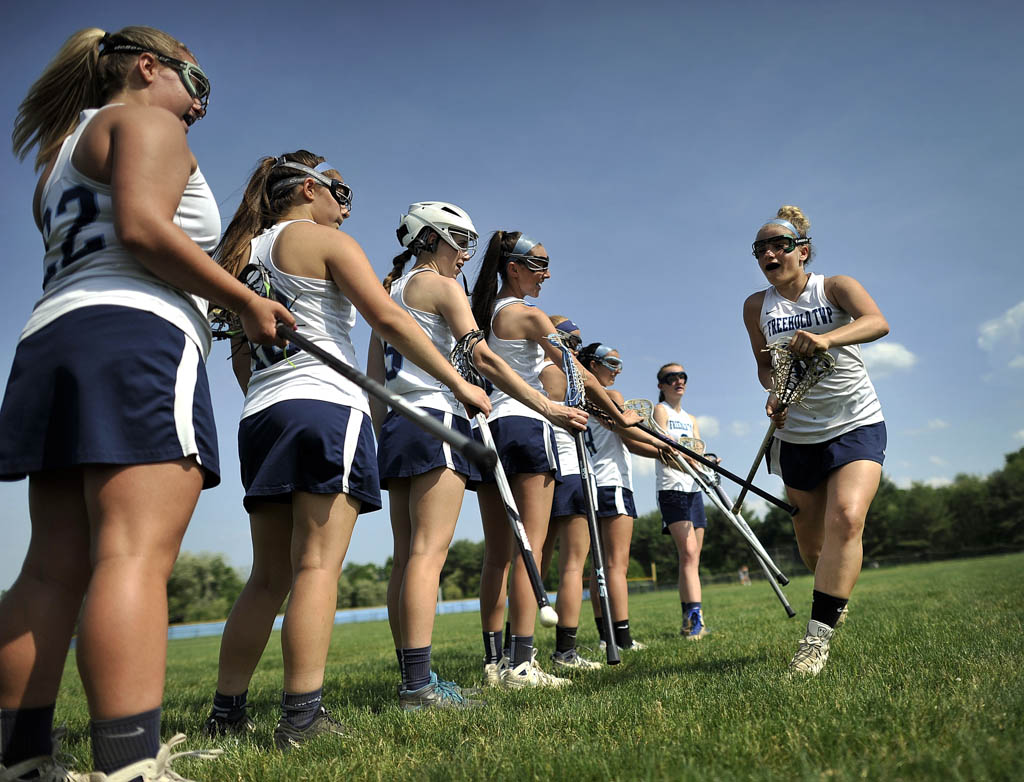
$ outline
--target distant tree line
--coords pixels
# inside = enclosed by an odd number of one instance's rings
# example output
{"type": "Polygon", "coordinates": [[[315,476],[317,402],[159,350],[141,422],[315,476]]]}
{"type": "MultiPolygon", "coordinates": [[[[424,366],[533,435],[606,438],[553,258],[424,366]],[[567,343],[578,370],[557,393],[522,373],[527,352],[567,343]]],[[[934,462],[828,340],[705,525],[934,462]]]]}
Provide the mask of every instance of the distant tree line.
{"type": "MultiPolygon", "coordinates": [[[[917,483],[903,490],[884,476],[867,518],[864,539],[865,560],[953,557],[973,553],[1024,548],[1024,448],[1006,456],[1004,467],[984,478],[959,474],[950,485],[933,487],[917,483]]],[[[244,581],[218,554],[181,554],[167,588],[171,622],[188,622],[224,619],[241,590],[244,581]]],[[[678,559],[671,537],[662,534],[660,515],[654,511],[635,520],[629,577],[648,576],[654,563],[660,583],[672,583],[676,579],[678,559]]],[[[702,555],[702,572],[708,575],[734,571],[744,564],[756,571],[749,549],[718,511],[706,501],[709,529],[702,555]]],[[[446,600],[477,597],[483,556],[483,542],[453,541],[441,577],[441,591],[446,600]]],[[[391,558],[383,566],[349,563],[339,579],[338,609],[385,605],[391,558]]],[[[772,507],[763,519],[754,514],[745,517],[766,549],[782,566],[799,560],[792,524],[786,512],[772,507]]],[[[557,551],[544,583],[552,591],[558,587],[557,551]]]]}

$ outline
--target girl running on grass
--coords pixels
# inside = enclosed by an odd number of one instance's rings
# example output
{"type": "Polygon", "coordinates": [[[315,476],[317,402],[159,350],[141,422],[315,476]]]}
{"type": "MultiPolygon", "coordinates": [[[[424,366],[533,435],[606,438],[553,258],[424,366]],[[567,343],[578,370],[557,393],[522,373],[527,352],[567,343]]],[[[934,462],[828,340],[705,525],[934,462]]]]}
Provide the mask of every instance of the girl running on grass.
{"type": "Polygon", "coordinates": [[[284,345],[275,335],[276,322],[295,323],[280,303],[260,298],[209,259],[221,231],[218,206],[187,143],[187,131],[205,114],[211,84],[184,43],[157,29],[139,26],[109,33],[93,28],[72,34],[21,103],[13,135],[15,153],[22,157],[37,146],[36,167],[43,169],[31,206],[44,242],[43,292],[22,332],[0,414],[0,479],[18,480],[28,475],[32,537],[19,577],[0,602],[0,722],[3,740],[0,777],[71,779],[56,757],[51,736],[54,709],[72,633],[77,625],[76,656],[89,707],[93,760],[97,782],[116,772],[118,779],[182,779],[168,770],[168,751],[158,760],[167,640],[167,582],[201,489],[219,484],[217,443],[205,366],[211,339],[207,318],[207,299],[238,312],[247,337],[262,345],[284,345]]]}
{"type": "MultiPolygon", "coordinates": [[[[345,732],[322,704],[325,665],[336,608],[337,584],[357,515],[381,508],[376,455],[366,394],[357,386],[301,350],[253,348],[238,339],[233,356],[234,370],[246,397],[239,428],[239,454],[253,544],[253,571],[228,619],[222,641],[217,688],[207,730],[211,735],[250,731],[246,708],[247,689],[284,598],[289,595],[281,636],[284,672],[281,715],[274,732],[275,745],[284,751],[320,734],[345,732]]],[[[218,259],[233,274],[241,274],[250,263],[264,273],[274,296],[288,303],[304,335],[350,366],[358,365],[349,335],[359,310],[376,332],[452,390],[458,401],[488,408],[486,393],[463,380],[409,315],[381,287],[360,245],[339,228],[351,212],[352,193],[335,166],[306,150],[262,159],[249,181],[241,203],[221,243],[218,259]]]]}
{"type": "Polygon", "coordinates": [[[793,521],[801,556],[814,575],[811,618],[789,667],[796,674],[817,675],[826,664],[835,627],[845,616],[847,603],[860,573],[863,553],[862,538],[866,514],[879,485],[886,443],[886,429],[878,396],[866,372],[859,345],[885,336],[890,331],[886,319],[862,285],[851,277],[814,275],[805,271],[814,254],[808,231],[810,223],[797,206],[781,206],[775,218],[762,224],[753,243],[753,255],[771,287],[748,296],[743,307],[743,317],[757,365],[758,378],[763,388],[772,388],[772,358],[765,350],[767,343],[789,337],[789,350],[800,357],[825,349],[836,359],[836,371],[812,387],[799,404],[776,413],[778,399],[771,393],[765,409],[778,428],[767,455],[769,470],[782,477],[790,500],[801,510],[793,521]]]}
{"type": "MultiPolygon", "coordinates": [[[[378,436],[381,486],[389,491],[394,553],[388,596],[389,617],[401,674],[398,703],[407,710],[435,707],[463,707],[470,704],[456,684],[440,679],[431,670],[431,642],[440,575],[457,522],[467,483],[478,477],[476,469],[464,457],[394,412],[389,414],[384,404],[372,401],[371,409],[378,436]]],[[[478,329],[466,295],[456,279],[475,250],[478,234],[467,212],[443,201],[412,204],[396,232],[405,251],[395,257],[393,269],[383,282],[392,299],[414,319],[420,329],[445,356],[450,353],[457,339],[478,329]],[[415,264],[403,275],[405,265],[415,256],[415,264]]],[[[370,375],[447,425],[468,435],[471,430],[467,412],[447,387],[409,361],[398,347],[380,338],[372,338],[368,363],[370,375]]],[[[481,340],[474,347],[475,366],[504,393],[539,417],[560,426],[584,427],[586,414],[554,403],[518,375],[481,340]]]]}

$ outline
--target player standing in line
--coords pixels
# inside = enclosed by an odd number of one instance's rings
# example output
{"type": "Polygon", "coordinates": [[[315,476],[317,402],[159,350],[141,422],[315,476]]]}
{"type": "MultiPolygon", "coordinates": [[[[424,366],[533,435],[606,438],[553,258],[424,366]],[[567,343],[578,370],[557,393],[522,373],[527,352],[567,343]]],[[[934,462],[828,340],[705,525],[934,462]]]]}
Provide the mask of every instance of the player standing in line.
{"type": "MultiPolygon", "coordinates": [[[[696,490],[693,478],[683,471],[659,462],[656,466],[656,486],[658,503],[663,523],[663,534],[670,534],[676,544],[679,561],[678,586],[682,612],[681,635],[690,640],[698,640],[708,634],[703,617],[699,562],[707,523],[701,491],[696,490]]],[[[676,441],[683,436],[700,439],[697,419],[681,408],[681,401],[686,389],[688,377],[681,364],[668,362],[658,370],[659,402],[654,406],[654,421],[676,441]]]]}
{"type": "MultiPolygon", "coordinates": [[[[440,575],[456,525],[468,480],[478,478],[476,468],[449,446],[431,437],[405,417],[389,412],[383,403],[370,401],[378,437],[381,486],[389,491],[394,553],[388,596],[389,617],[402,677],[398,700],[404,710],[471,705],[457,685],[439,678],[431,670],[431,642],[440,575]]],[[[395,302],[409,314],[442,354],[449,355],[458,337],[477,330],[468,299],[456,279],[475,250],[478,235],[467,212],[443,201],[412,204],[396,231],[405,251],[397,256],[384,285],[395,302]],[[417,260],[408,273],[402,274],[406,263],[415,256],[417,260]]],[[[373,337],[368,362],[370,375],[447,425],[469,436],[470,426],[465,407],[459,404],[449,389],[409,361],[394,345],[373,337]]],[[[556,424],[584,426],[585,413],[552,403],[543,393],[530,386],[488,347],[482,340],[473,348],[476,367],[505,393],[556,424]]],[[[490,412],[490,403],[481,408],[485,415],[490,412]]]]}
{"type": "Polygon", "coordinates": [[[220,233],[219,209],[187,143],[186,132],[205,113],[211,84],[185,45],[155,28],[135,26],[108,35],[95,27],[72,34],[21,103],[13,134],[14,152],[22,157],[37,146],[36,167],[44,169],[33,199],[33,212],[45,244],[43,293],[22,333],[0,413],[0,479],[17,480],[28,475],[32,536],[21,573],[0,604],[0,718],[3,772],[9,778],[73,779],[54,757],[51,733],[55,705],[71,637],[78,622],[76,654],[90,712],[94,780],[118,771],[118,778],[182,779],[168,770],[168,755],[158,762],[167,639],[167,582],[200,491],[219,482],[216,436],[205,368],[210,342],[206,299],[238,311],[247,336],[258,343],[284,345],[275,335],[276,322],[295,323],[281,304],[260,298],[209,259],[220,233]]]}
{"type": "MultiPolygon", "coordinates": [[[[537,391],[544,391],[539,377],[546,358],[562,367],[562,353],[546,339],[553,331],[551,321],[543,311],[525,301],[525,297],[539,297],[543,282],[550,277],[548,256],[544,246],[520,232],[497,231],[492,235],[472,295],[473,314],[488,338],[488,346],[537,391]]],[[[485,537],[485,554],[481,582],[481,612],[485,651],[484,667],[486,683],[509,687],[564,686],[569,681],[544,673],[536,663],[533,645],[536,605],[524,564],[516,558],[509,607],[511,638],[509,659],[501,656],[506,577],[514,554],[503,504],[495,483],[482,482],[478,492],[485,537]]],[[[494,395],[489,423],[536,559],[540,557],[549,523],[557,464],[556,449],[550,424],[543,417],[499,390],[494,395]]],[[[591,375],[580,369],[595,400],[626,427],[639,422],[639,415],[617,411],[591,375]]]]}
{"type": "Polygon", "coordinates": [[[847,603],[860,573],[863,555],[862,536],[866,515],[879,485],[886,444],[886,429],[878,397],[865,369],[859,345],[886,336],[890,327],[877,305],[861,284],[849,276],[825,276],[805,271],[813,256],[808,220],[797,206],[784,206],[759,229],[752,246],[755,259],[771,287],[750,295],[744,302],[743,317],[757,365],[758,379],[763,387],[771,389],[772,365],[766,344],[790,336],[789,349],[798,356],[809,356],[818,350],[828,350],[836,359],[836,371],[812,387],[800,404],[776,414],[777,398],[771,393],[765,409],[778,428],[767,456],[770,471],[782,477],[790,499],[801,511],[792,518],[802,559],[814,575],[811,620],[788,669],[794,673],[815,676],[826,664],[835,627],[845,618],[847,603]]]}
{"type": "MultiPolygon", "coordinates": [[[[320,734],[345,733],[322,704],[325,667],[336,608],[338,580],[357,515],[381,508],[376,454],[366,395],[359,387],[302,350],[251,349],[239,340],[232,358],[236,376],[246,395],[239,430],[240,462],[253,543],[253,571],[228,620],[222,641],[217,689],[206,730],[212,734],[250,730],[246,710],[247,689],[284,598],[290,595],[281,634],[284,669],[282,713],[274,732],[275,746],[284,751],[320,734]]],[[[360,245],[339,228],[351,212],[352,194],[335,167],[320,157],[303,150],[260,161],[219,249],[219,262],[235,275],[252,263],[263,272],[273,295],[288,303],[307,337],[350,366],[358,366],[350,336],[358,310],[377,332],[453,389],[459,401],[487,405],[485,392],[465,382],[412,320],[381,287],[360,245]]]]}

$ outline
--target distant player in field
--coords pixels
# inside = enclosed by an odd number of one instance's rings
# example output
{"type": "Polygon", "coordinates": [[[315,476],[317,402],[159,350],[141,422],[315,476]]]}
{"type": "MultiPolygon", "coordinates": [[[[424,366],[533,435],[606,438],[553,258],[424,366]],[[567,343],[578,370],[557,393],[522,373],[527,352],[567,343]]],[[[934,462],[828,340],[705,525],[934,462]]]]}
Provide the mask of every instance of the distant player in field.
{"type": "MultiPolygon", "coordinates": [[[[367,396],[358,386],[297,347],[266,350],[237,339],[233,356],[234,372],[245,394],[238,439],[242,477],[253,542],[253,571],[229,617],[222,640],[216,695],[206,726],[208,734],[247,733],[252,727],[246,712],[247,689],[285,596],[289,597],[281,635],[284,670],[281,714],[274,732],[275,746],[284,751],[320,734],[345,733],[322,703],[325,668],[336,608],[338,581],[357,515],[381,508],[377,462],[367,396]]],[[[218,251],[218,261],[235,275],[251,264],[262,270],[274,296],[287,303],[298,320],[302,334],[348,365],[359,366],[349,334],[359,311],[380,335],[449,386],[458,400],[486,406],[485,392],[464,381],[408,314],[385,293],[359,243],[339,229],[350,213],[353,194],[334,165],[305,150],[261,159],[218,251]]]]}
{"type": "MultiPolygon", "coordinates": [[[[704,619],[699,564],[707,524],[702,495],[693,478],[685,471],[657,462],[655,474],[658,504],[662,516],[663,534],[671,535],[676,545],[679,561],[678,587],[682,613],[681,635],[688,640],[696,641],[708,634],[704,619]]],[[[683,436],[699,439],[700,435],[697,419],[681,407],[682,398],[686,391],[688,376],[680,363],[667,363],[659,369],[657,375],[659,398],[653,413],[656,423],[676,441],[683,436]]]]}
{"type": "MultiPolygon", "coordinates": [[[[456,525],[468,482],[479,477],[476,469],[464,457],[382,403],[370,401],[378,437],[381,486],[389,491],[394,553],[388,596],[389,619],[400,667],[399,705],[405,710],[460,707],[480,703],[467,699],[457,684],[441,679],[431,670],[432,634],[440,576],[456,525]]],[[[383,281],[393,300],[406,311],[442,354],[449,355],[458,338],[478,329],[467,297],[457,278],[476,249],[477,232],[468,214],[458,206],[443,202],[414,203],[401,219],[397,234],[405,251],[395,257],[392,271],[383,281]],[[404,274],[405,265],[415,256],[415,264],[404,274]]],[[[470,435],[468,412],[445,385],[407,359],[398,347],[376,337],[371,339],[368,373],[394,392],[452,428],[470,435]]],[[[474,347],[474,361],[481,374],[525,407],[557,424],[584,426],[585,414],[552,402],[542,392],[529,385],[481,340],[474,347]]],[[[482,408],[485,415],[490,411],[490,403],[482,408]]]]}
{"type": "Polygon", "coordinates": [[[796,355],[809,356],[817,350],[827,350],[836,358],[836,371],[811,388],[801,403],[774,414],[778,401],[771,393],[765,411],[779,427],[767,455],[769,470],[783,478],[790,500],[800,509],[793,522],[802,558],[814,575],[811,620],[789,668],[794,674],[817,675],[826,663],[835,627],[845,616],[847,603],[861,570],[863,553],[862,536],[866,514],[878,488],[886,443],[886,430],[879,401],[862,360],[859,345],[885,336],[890,331],[886,320],[866,289],[852,277],[809,274],[805,268],[814,255],[808,231],[810,223],[798,207],[784,206],[756,234],[752,252],[771,287],[748,296],[743,307],[743,318],[757,365],[758,379],[764,388],[771,389],[772,365],[766,344],[790,337],[789,347],[796,355]]]}
{"type": "Polygon", "coordinates": [[[43,169],[31,207],[44,242],[43,293],[21,335],[0,413],[0,480],[29,479],[31,542],[18,579],[0,602],[0,778],[66,780],[69,774],[54,756],[50,730],[71,637],[77,626],[76,656],[89,707],[94,779],[170,778],[168,752],[158,761],[167,641],[167,581],[201,490],[219,483],[217,443],[205,366],[210,344],[207,299],[239,312],[247,337],[260,344],[283,344],[275,335],[276,320],[295,324],[284,306],[257,296],[209,259],[221,231],[218,206],[186,141],[189,128],[205,114],[211,84],[184,43],[158,30],[137,25],[108,35],[95,27],[72,34],[21,103],[13,134],[15,153],[23,157],[37,146],[36,167],[43,169]]]}

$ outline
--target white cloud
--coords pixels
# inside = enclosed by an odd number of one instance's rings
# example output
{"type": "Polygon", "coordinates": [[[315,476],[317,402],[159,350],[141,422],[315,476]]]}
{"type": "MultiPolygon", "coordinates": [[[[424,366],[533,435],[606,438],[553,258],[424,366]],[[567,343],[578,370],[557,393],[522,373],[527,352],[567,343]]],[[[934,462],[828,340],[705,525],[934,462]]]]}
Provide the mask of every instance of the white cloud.
{"type": "Polygon", "coordinates": [[[934,488],[941,488],[952,484],[952,480],[945,477],[931,477],[922,482],[927,486],[934,488]]]}
{"type": "Polygon", "coordinates": [[[718,419],[712,416],[697,416],[697,421],[701,436],[705,441],[710,437],[716,437],[720,432],[720,425],[718,419]]]}
{"type": "Polygon", "coordinates": [[[642,477],[653,476],[655,469],[655,463],[653,459],[639,456],[634,454],[630,454],[634,476],[637,477],[642,477]]]}
{"type": "Polygon", "coordinates": [[[937,430],[945,429],[949,427],[949,423],[942,419],[931,419],[926,426],[927,429],[932,431],[937,430]]]}
{"type": "Polygon", "coordinates": [[[1019,354],[1009,361],[1008,366],[1011,369],[1024,369],[1024,355],[1019,354]]]}
{"type": "Polygon", "coordinates": [[[947,462],[942,458],[938,456],[933,455],[928,458],[928,461],[937,466],[946,466],[947,462]]]}
{"type": "Polygon", "coordinates": [[[737,437],[742,437],[746,435],[751,431],[751,427],[750,423],[746,421],[734,420],[729,425],[729,427],[731,434],[737,437]]]}
{"type": "Polygon", "coordinates": [[[1018,440],[1024,441],[1024,429],[1022,429],[1014,433],[1013,437],[1018,440]]]}
{"type": "Polygon", "coordinates": [[[978,346],[983,350],[988,351],[1001,350],[1004,344],[1016,346],[1021,344],[1024,327],[1024,300],[996,318],[985,322],[979,328],[978,346]]]}
{"type": "Polygon", "coordinates": [[[917,363],[918,359],[911,351],[901,344],[893,342],[871,343],[862,348],[862,356],[873,377],[883,377],[898,371],[910,369],[917,363]]]}

